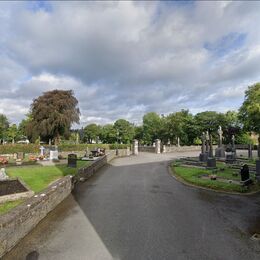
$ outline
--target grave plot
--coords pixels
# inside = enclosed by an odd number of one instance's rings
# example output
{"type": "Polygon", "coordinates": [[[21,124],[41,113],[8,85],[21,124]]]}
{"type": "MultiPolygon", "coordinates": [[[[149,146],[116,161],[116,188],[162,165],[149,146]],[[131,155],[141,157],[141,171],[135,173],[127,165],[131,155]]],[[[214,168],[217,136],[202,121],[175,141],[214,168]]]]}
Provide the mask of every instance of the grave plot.
{"type": "Polygon", "coordinates": [[[223,161],[217,160],[213,167],[209,167],[208,160],[205,162],[200,161],[199,158],[187,157],[189,158],[182,158],[173,162],[171,166],[172,172],[176,176],[181,180],[199,186],[217,190],[221,191],[236,192],[243,193],[260,191],[260,184],[256,177],[256,165],[250,164],[246,166],[243,162],[238,162],[237,160],[235,164],[230,164],[223,161]]]}

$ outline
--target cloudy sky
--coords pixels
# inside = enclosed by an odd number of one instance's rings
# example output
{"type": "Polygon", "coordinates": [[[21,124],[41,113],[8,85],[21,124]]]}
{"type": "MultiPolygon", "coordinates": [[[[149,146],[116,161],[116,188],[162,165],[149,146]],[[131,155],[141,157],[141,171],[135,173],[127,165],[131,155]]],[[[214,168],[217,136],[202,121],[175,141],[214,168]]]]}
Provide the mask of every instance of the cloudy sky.
{"type": "Polygon", "coordinates": [[[175,2],[61,2],[32,1],[27,2],[0,2],[0,113],[4,113],[12,123],[18,123],[29,110],[32,100],[46,91],[54,89],[73,89],[81,110],[81,126],[90,123],[106,124],[122,117],[134,123],[140,122],[144,114],[150,111],[166,114],[187,108],[193,113],[208,110],[224,111],[236,109],[242,104],[246,87],[260,80],[260,2],[207,2],[203,1],[175,2]]]}

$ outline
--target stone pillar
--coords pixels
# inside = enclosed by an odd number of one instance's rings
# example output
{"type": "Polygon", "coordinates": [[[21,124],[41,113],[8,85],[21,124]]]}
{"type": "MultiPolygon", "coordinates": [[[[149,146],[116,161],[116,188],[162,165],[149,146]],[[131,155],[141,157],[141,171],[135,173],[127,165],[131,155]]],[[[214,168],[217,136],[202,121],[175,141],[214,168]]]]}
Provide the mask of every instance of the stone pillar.
{"type": "Polygon", "coordinates": [[[161,152],[161,143],[160,139],[156,139],[155,144],[155,152],[156,154],[160,154],[161,152]]]}
{"type": "Polygon", "coordinates": [[[209,146],[209,157],[213,158],[213,146],[212,135],[210,135],[209,146]]]}
{"type": "Polygon", "coordinates": [[[161,152],[166,153],[166,147],[167,146],[163,145],[163,151],[161,152]]]}
{"type": "Polygon", "coordinates": [[[130,147],[127,147],[127,151],[126,149],[127,156],[130,156],[130,147]]]}
{"type": "Polygon", "coordinates": [[[209,141],[210,137],[209,139],[209,134],[207,130],[206,132],[206,153],[209,153],[209,141]]]}
{"type": "Polygon", "coordinates": [[[133,150],[132,148],[133,155],[138,155],[138,140],[134,139],[133,142],[133,150]]]}
{"type": "Polygon", "coordinates": [[[177,147],[180,147],[180,139],[181,138],[177,137],[177,147]]]}

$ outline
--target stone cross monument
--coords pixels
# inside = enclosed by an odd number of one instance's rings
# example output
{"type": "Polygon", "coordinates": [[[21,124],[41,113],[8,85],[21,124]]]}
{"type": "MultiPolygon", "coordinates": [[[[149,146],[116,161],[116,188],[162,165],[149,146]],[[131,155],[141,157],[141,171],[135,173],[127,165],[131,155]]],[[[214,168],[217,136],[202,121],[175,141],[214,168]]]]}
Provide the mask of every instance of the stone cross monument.
{"type": "Polygon", "coordinates": [[[209,133],[210,132],[206,131],[206,152],[209,153],[209,142],[210,136],[209,138],[209,133]]]}
{"type": "Polygon", "coordinates": [[[222,143],[223,135],[222,137],[223,133],[222,128],[223,127],[219,126],[218,131],[219,138],[218,147],[222,147],[222,143]]]}
{"type": "Polygon", "coordinates": [[[222,144],[223,137],[223,133],[222,128],[223,127],[219,126],[218,131],[218,137],[219,135],[218,144],[218,148],[216,148],[215,152],[215,156],[219,158],[224,158],[225,156],[225,150],[222,144]]]}

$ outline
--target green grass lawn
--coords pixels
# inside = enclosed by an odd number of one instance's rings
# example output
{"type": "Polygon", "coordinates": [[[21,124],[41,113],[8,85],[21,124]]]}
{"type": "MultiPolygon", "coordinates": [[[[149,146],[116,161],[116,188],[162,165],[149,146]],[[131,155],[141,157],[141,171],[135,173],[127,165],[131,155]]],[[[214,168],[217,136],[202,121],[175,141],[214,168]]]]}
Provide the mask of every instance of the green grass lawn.
{"type": "MultiPolygon", "coordinates": [[[[71,175],[75,175],[78,169],[84,166],[91,164],[91,162],[87,161],[77,161],[77,168],[68,168],[67,165],[43,166],[33,166],[13,167],[7,168],[6,171],[9,177],[13,178],[18,177],[24,181],[28,186],[29,188],[35,192],[38,192],[44,189],[52,182],[64,176],[71,175]]],[[[23,200],[19,200],[12,202],[7,202],[0,205],[0,214],[4,213],[23,202],[23,200]]]]}
{"type": "MultiPolygon", "coordinates": [[[[231,183],[227,183],[216,180],[209,180],[200,178],[198,177],[204,174],[212,174],[212,171],[204,169],[181,166],[172,165],[172,169],[173,173],[174,174],[180,177],[187,182],[200,186],[218,190],[226,191],[237,192],[243,193],[248,192],[260,190],[260,188],[259,184],[252,185],[248,191],[243,187],[237,184],[231,183]]],[[[234,171],[235,170],[224,167],[222,167],[226,169],[223,171],[219,171],[217,174],[218,177],[235,180],[240,180],[240,176],[235,177],[231,175],[234,171]]]]}

